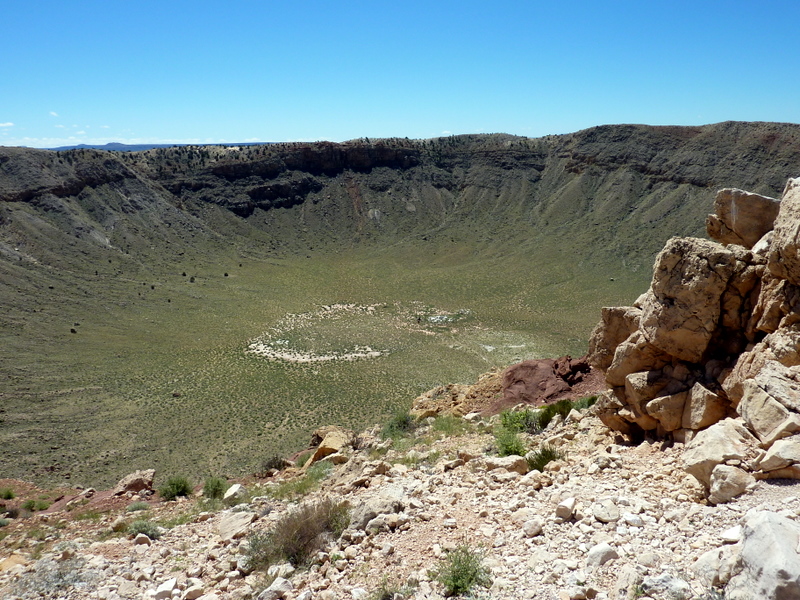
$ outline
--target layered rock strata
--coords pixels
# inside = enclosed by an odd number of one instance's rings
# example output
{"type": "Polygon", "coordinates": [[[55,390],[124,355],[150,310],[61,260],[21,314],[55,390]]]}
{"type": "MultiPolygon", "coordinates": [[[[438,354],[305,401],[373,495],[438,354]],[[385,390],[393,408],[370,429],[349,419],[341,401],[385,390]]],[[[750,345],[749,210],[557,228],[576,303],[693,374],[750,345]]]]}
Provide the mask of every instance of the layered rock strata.
{"type": "Polygon", "coordinates": [[[789,180],[780,201],[740,190],[724,189],[717,193],[713,214],[707,218],[707,232],[714,239],[672,238],[656,258],[651,287],[630,307],[605,308],[590,341],[589,363],[603,371],[609,388],[598,401],[598,416],[611,428],[634,439],[647,435],[687,442],[686,469],[705,485],[712,501],[724,501],[750,487],[755,478],[800,476],[800,377],[800,205],[800,178],[789,180]]]}

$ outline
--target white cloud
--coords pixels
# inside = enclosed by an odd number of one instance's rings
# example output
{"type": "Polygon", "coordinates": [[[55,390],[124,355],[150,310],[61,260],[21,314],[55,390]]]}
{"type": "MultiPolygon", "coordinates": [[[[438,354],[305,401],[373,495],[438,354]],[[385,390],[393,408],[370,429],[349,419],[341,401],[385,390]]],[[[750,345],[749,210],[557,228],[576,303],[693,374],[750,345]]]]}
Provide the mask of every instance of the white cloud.
{"type": "Polygon", "coordinates": [[[60,124],[55,125],[56,128],[61,128],[61,129],[65,128],[65,126],[60,124]]]}
{"type": "Polygon", "coordinates": [[[107,125],[101,125],[103,126],[99,126],[104,129],[108,129],[111,128],[107,125]]]}
{"type": "Polygon", "coordinates": [[[76,135],[85,135],[86,133],[86,132],[82,130],[77,132],[76,131],[76,135]]]}
{"type": "Polygon", "coordinates": [[[14,123],[10,122],[6,122],[4,123],[0,123],[0,127],[13,127],[14,125],[14,123]]]}
{"type": "Polygon", "coordinates": [[[441,135],[451,135],[452,132],[448,130],[445,130],[441,132],[441,135]]]}
{"type": "Polygon", "coordinates": [[[52,111],[50,111],[49,114],[54,117],[58,117],[59,116],[56,112],[52,111]]]}

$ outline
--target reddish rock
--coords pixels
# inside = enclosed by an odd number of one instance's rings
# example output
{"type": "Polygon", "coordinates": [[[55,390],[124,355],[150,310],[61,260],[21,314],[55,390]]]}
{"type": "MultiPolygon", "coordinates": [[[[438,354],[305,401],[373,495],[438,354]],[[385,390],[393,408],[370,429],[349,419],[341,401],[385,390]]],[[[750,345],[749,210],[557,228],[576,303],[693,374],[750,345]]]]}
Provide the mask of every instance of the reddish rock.
{"type": "Polygon", "coordinates": [[[571,391],[573,386],[581,382],[591,370],[585,356],[575,360],[568,356],[564,356],[557,359],[540,359],[528,360],[509,367],[503,374],[502,387],[504,404],[512,404],[525,403],[535,405],[540,405],[560,397],[571,391]]]}

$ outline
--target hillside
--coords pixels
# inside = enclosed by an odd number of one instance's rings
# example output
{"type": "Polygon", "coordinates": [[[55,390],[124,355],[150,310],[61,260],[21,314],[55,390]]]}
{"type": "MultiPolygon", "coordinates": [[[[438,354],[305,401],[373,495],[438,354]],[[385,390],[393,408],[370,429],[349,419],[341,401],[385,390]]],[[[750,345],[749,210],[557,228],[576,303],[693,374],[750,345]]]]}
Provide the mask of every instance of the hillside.
{"type": "Polygon", "coordinates": [[[187,147],[120,153],[80,149],[61,152],[0,148],[0,369],[4,374],[0,440],[11,458],[4,474],[41,481],[107,485],[120,472],[152,465],[171,472],[247,474],[270,454],[299,448],[309,429],[326,422],[360,428],[437,384],[473,380],[481,372],[525,358],[582,353],[601,306],[628,303],[646,288],[654,255],[670,235],[700,235],[717,187],[738,187],[777,197],[800,166],[800,125],[766,123],[724,123],[702,127],[603,126],[563,136],[532,139],[503,135],[461,136],[422,141],[400,139],[239,147],[187,147]],[[381,354],[373,360],[296,363],[265,360],[245,351],[256,338],[266,345],[285,345],[297,355],[343,356],[368,347],[381,354]]]}

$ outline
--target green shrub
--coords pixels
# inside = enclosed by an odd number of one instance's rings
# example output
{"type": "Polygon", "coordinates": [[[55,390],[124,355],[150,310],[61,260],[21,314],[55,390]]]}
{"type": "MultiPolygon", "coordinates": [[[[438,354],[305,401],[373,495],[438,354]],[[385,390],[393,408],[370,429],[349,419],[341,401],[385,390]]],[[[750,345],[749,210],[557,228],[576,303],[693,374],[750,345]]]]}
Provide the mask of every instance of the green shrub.
{"type": "Polygon", "coordinates": [[[36,501],[33,499],[27,499],[29,500],[25,500],[21,505],[21,508],[29,512],[34,512],[36,509],[36,501]]]}
{"type": "Polygon", "coordinates": [[[11,521],[10,519],[2,518],[0,518],[0,527],[4,527],[8,525],[11,521]]]}
{"type": "Polygon", "coordinates": [[[135,512],[140,511],[149,510],[150,506],[147,502],[142,501],[134,502],[127,506],[126,512],[135,512]]]}
{"type": "Polygon", "coordinates": [[[128,526],[128,533],[135,536],[141,533],[145,535],[152,540],[156,540],[161,537],[161,533],[157,525],[147,520],[136,520],[128,526]]]}
{"type": "Polygon", "coordinates": [[[543,445],[528,456],[527,461],[530,469],[543,472],[545,465],[555,460],[560,460],[565,458],[565,454],[559,450],[549,445],[543,445]]]}
{"type": "Polygon", "coordinates": [[[502,427],[510,431],[517,432],[537,433],[542,429],[541,424],[539,411],[530,410],[518,411],[514,411],[506,410],[501,413],[501,421],[502,427]]]}
{"type": "Polygon", "coordinates": [[[436,580],[444,587],[446,596],[451,596],[467,594],[477,587],[487,587],[491,586],[490,572],[488,568],[482,565],[483,556],[481,552],[474,551],[466,545],[461,545],[451,552],[447,556],[433,573],[436,580]]]}
{"type": "Polygon", "coordinates": [[[168,479],[166,483],[158,491],[160,496],[165,500],[169,501],[181,496],[189,496],[192,492],[192,488],[186,477],[180,476],[173,476],[168,479]]]}
{"type": "Polygon", "coordinates": [[[14,491],[10,488],[3,488],[0,492],[0,499],[9,500],[14,499],[15,495],[14,491]]]}
{"type": "Polygon", "coordinates": [[[349,523],[349,511],[346,504],[328,499],[319,502],[304,504],[292,510],[278,520],[268,534],[254,533],[248,539],[245,555],[250,566],[255,569],[263,568],[280,561],[287,561],[296,566],[307,565],[310,560],[323,546],[328,540],[338,538],[349,523]]]}
{"type": "Polygon", "coordinates": [[[384,439],[402,437],[414,431],[416,427],[416,419],[405,409],[397,410],[383,428],[380,435],[384,439]]]}
{"type": "Polygon", "coordinates": [[[506,456],[515,455],[524,456],[526,452],[525,445],[516,432],[500,426],[494,433],[497,450],[500,456],[506,456]]]}
{"type": "Polygon", "coordinates": [[[209,499],[221,499],[224,495],[229,486],[226,480],[220,477],[213,476],[206,478],[203,489],[203,497],[209,499]]]}
{"type": "Polygon", "coordinates": [[[314,451],[307,451],[307,452],[300,454],[295,461],[295,466],[299,468],[303,467],[313,455],[314,451]]]}
{"type": "Polygon", "coordinates": [[[596,395],[581,398],[573,403],[573,408],[576,410],[581,411],[586,409],[594,405],[597,402],[598,396],[596,395]]]}

